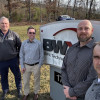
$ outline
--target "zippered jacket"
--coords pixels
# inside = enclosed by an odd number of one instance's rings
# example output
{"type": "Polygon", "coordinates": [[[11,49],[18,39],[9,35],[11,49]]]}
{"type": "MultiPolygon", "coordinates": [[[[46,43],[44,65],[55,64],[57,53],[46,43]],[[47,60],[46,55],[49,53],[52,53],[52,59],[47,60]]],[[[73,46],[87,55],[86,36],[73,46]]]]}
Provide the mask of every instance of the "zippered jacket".
{"type": "Polygon", "coordinates": [[[5,36],[2,32],[0,28],[0,61],[6,61],[14,58],[18,56],[19,55],[19,51],[21,46],[21,41],[17,33],[14,32],[10,30],[9,29],[7,33],[5,36]]]}

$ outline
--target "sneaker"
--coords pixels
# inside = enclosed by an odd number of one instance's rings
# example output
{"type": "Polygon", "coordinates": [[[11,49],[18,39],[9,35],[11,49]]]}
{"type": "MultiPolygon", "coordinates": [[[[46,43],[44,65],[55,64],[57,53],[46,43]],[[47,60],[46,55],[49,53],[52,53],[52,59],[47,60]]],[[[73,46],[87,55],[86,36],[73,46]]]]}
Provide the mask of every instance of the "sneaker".
{"type": "Polygon", "coordinates": [[[34,94],[34,96],[33,100],[38,100],[38,94],[34,94]]]}
{"type": "Polygon", "coordinates": [[[21,98],[22,96],[22,90],[18,90],[18,98],[21,98]]]}
{"type": "Polygon", "coordinates": [[[6,96],[9,92],[8,88],[7,90],[4,90],[0,100],[4,100],[6,96]]]}

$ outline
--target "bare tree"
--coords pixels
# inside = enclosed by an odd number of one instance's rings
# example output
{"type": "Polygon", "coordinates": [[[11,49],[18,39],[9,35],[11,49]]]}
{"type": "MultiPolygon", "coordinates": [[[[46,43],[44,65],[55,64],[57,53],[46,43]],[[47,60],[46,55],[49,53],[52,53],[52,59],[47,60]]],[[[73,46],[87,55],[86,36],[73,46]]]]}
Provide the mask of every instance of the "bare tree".
{"type": "Polygon", "coordinates": [[[84,7],[85,9],[85,0],[77,0],[76,5],[76,9],[75,10],[76,14],[75,17],[76,15],[78,19],[80,19],[84,18],[85,14],[84,7]]]}
{"type": "Polygon", "coordinates": [[[4,1],[2,0],[0,2],[0,17],[1,17],[3,12],[5,11],[5,6],[4,8],[5,4],[5,0],[4,1]]]}
{"type": "Polygon", "coordinates": [[[88,18],[88,10],[89,0],[86,0],[86,16],[84,17],[88,18]]]}
{"type": "Polygon", "coordinates": [[[8,8],[9,14],[9,19],[11,19],[11,7],[12,9],[11,4],[12,1],[11,0],[7,0],[8,4],[8,8]]]}
{"type": "Polygon", "coordinates": [[[96,11],[96,9],[97,5],[96,0],[94,0],[92,12],[93,14],[92,18],[93,16],[95,19],[96,15],[95,17],[96,11]]]}
{"type": "Polygon", "coordinates": [[[43,20],[42,18],[44,16],[42,14],[42,10],[44,2],[43,0],[38,0],[37,3],[38,7],[39,5],[40,11],[40,17],[39,15],[40,19],[41,24],[43,20]]]}
{"type": "Polygon", "coordinates": [[[88,19],[92,18],[91,17],[91,14],[93,3],[94,0],[90,0],[90,5],[88,15],[88,19]]]}
{"type": "Polygon", "coordinates": [[[6,9],[7,8],[9,14],[9,18],[11,22],[12,20],[12,12],[15,12],[13,11],[19,7],[19,4],[20,0],[6,0],[5,5],[6,9]],[[6,4],[6,2],[7,2],[7,3],[6,4]]]}
{"type": "Polygon", "coordinates": [[[45,2],[44,0],[45,4],[47,15],[47,21],[50,21],[51,15],[51,13],[52,9],[51,11],[52,7],[52,1],[50,0],[45,0],[45,2]]]}
{"type": "Polygon", "coordinates": [[[75,17],[75,12],[77,1],[78,0],[74,0],[73,12],[73,17],[75,17]]]}
{"type": "Polygon", "coordinates": [[[31,6],[32,0],[25,0],[26,4],[26,6],[28,13],[28,20],[31,21],[31,6]]]}
{"type": "Polygon", "coordinates": [[[58,17],[60,13],[61,11],[62,13],[61,6],[61,2],[63,2],[63,0],[57,0],[57,5],[56,10],[56,14],[55,18],[57,16],[58,17]]]}
{"type": "Polygon", "coordinates": [[[45,4],[47,13],[48,21],[50,21],[50,19],[54,19],[54,21],[59,14],[60,10],[60,5],[62,0],[45,0],[45,4]]]}
{"type": "Polygon", "coordinates": [[[66,13],[69,14],[69,10],[68,10],[70,6],[71,2],[71,0],[68,0],[68,1],[66,9],[66,13]]]}
{"type": "Polygon", "coordinates": [[[96,16],[97,16],[99,20],[99,12],[100,14],[99,9],[99,0],[97,3],[97,0],[73,0],[75,1],[71,0],[66,0],[67,2],[66,4],[63,2],[64,0],[0,0],[1,3],[0,8],[1,6],[0,11],[0,16],[4,15],[8,15],[9,13],[9,18],[16,21],[23,20],[29,19],[28,20],[28,21],[32,21],[33,18],[36,21],[40,21],[41,23],[43,19],[44,21],[46,17],[47,19],[47,21],[54,21],[58,16],[62,14],[66,14],[66,13],[71,16],[76,18],[77,19],[81,19],[88,18],[86,19],[96,18],[96,16]],[[74,2],[72,6],[72,1],[74,2]],[[98,7],[98,11],[97,13],[97,9],[98,7]],[[25,13],[23,12],[26,11],[25,13]],[[19,20],[15,20],[18,19],[19,19],[19,20]],[[20,8],[20,12],[19,10],[20,8]],[[21,9],[22,8],[24,9],[21,9]]]}
{"type": "Polygon", "coordinates": [[[40,0],[40,21],[42,24],[43,19],[42,21],[42,0],[40,0]]]}

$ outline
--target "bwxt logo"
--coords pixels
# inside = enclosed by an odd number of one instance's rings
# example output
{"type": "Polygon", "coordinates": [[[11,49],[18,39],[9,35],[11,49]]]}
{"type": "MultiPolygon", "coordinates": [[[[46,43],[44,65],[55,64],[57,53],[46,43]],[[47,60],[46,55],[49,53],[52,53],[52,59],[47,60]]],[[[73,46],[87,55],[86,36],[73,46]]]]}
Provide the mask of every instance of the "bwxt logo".
{"type": "Polygon", "coordinates": [[[53,51],[54,49],[54,53],[58,53],[60,49],[60,53],[63,55],[65,55],[66,51],[68,47],[69,45],[69,47],[73,45],[72,44],[71,42],[64,41],[63,45],[62,42],[63,41],[58,40],[56,44],[56,40],[44,39],[43,40],[43,46],[44,50],[49,51],[53,51]]]}
{"type": "MultiPolygon", "coordinates": [[[[44,50],[49,51],[53,51],[54,49],[54,53],[59,53],[60,50],[60,54],[65,55],[66,51],[68,47],[72,46],[72,43],[69,41],[64,41],[63,45],[61,40],[56,41],[58,40],[47,39],[43,39],[43,46],[44,50]]],[[[59,31],[52,35],[55,36],[59,33],[64,30],[71,30],[76,32],[78,30],[75,28],[65,28],[67,29],[63,29],[59,31]]]]}

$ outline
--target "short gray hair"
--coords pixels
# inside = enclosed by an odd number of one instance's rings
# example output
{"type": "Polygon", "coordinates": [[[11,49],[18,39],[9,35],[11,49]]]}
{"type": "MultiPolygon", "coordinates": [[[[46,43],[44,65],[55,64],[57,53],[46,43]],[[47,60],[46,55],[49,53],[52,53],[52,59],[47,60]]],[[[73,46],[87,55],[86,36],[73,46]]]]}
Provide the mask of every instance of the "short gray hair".
{"type": "Polygon", "coordinates": [[[3,16],[0,18],[0,23],[3,19],[7,19],[9,23],[9,19],[7,17],[3,16]]]}

